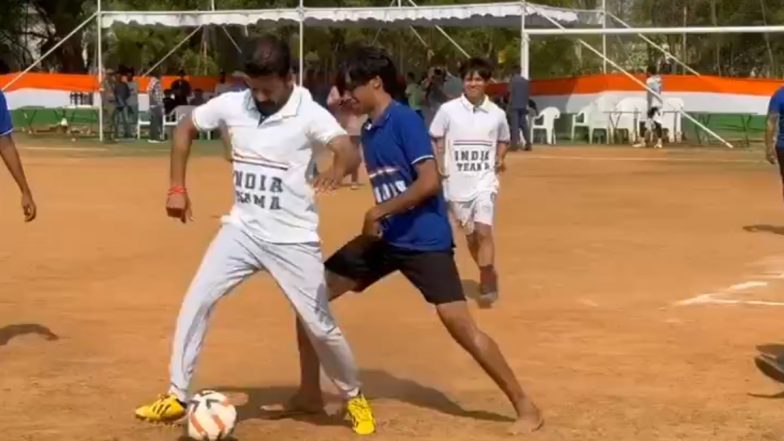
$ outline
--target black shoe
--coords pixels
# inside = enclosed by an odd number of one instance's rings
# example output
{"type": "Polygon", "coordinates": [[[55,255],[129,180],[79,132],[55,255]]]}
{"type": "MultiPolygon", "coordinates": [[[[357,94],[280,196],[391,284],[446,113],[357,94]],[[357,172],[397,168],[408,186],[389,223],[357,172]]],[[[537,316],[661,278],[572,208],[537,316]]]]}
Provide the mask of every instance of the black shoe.
{"type": "Polygon", "coordinates": [[[532,149],[532,145],[533,144],[530,143],[526,144],[523,150],[526,151],[531,151],[532,149]]]}
{"type": "Polygon", "coordinates": [[[768,377],[778,382],[784,383],[784,358],[778,358],[768,354],[759,354],[754,358],[755,364],[760,371],[768,377]]]}

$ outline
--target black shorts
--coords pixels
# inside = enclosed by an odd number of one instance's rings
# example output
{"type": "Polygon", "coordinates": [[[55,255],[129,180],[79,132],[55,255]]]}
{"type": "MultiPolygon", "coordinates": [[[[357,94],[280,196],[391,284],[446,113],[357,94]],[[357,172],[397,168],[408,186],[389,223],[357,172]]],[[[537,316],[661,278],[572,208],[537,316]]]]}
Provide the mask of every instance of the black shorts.
{"type": "Polygon", "coordinates": [[[782,181],[783,184],[784,182],[784,149],[783,149],[776,147],[775,149],[777,158],[777,162],[779,167],[780,174],[782,181]]]}
{"type": "Polygon", "coordinates": [[[465,300],[460,277],[454,259],[453,250],[441,251],[418,251],[402,249],[388,244],[382,240],[360,236],[351,240],[326,260],[325,267],[328,271],[357,282],[354,291],[360,292],[387,275],[399,271],[419,290],[428,302],[435,305],[465,300]]]}

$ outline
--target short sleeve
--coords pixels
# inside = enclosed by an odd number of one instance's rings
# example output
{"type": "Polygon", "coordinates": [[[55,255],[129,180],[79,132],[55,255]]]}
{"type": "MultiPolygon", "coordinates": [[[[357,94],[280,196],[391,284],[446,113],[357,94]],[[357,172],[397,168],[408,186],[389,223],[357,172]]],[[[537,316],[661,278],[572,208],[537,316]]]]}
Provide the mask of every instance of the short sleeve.
{"type": "Polygon", "coordinates": [[[0,136],[7,135],[13,132],[13,126],[10,112],[5,96],[1,90],[0,92],[0,136]]]}
{"type": "Polygon", "coordinates": [[[414,165],[424,160],[434,158],[431,140],[426,126],[422,118],[412,110],[406,109],[397,113],[396,127],[396,131],[406,158],[410,164],[414,165]]]}
{"type": "Polygon", "coordinates": [[[768,110],[768,114],[784,114],[784,88],[781,88],[773,95],[770,101],[768,110]]]}
{"type": "Polygon", "coordinates": [[[509,142],[511,137],[509,124],[507,119],[505,113],[499,110],[497,113],[498,117],[498,135],[497,142],[509,142]]]}
{"type": "Polygon", "coordinates": [[[444,109],[448,106],[442,104],[437,111],[436,114],[431,123],[429,131],[430,135],[434,138],[444,138],[449,127],[449,119],[447,111],[444,109]]]}
{"type": "Polygon", "coordinates": [[[307,136],[311,141],[326,145],[337,137],[347,135],[347,133],[340,125],[333,115],[327,110],[313,101],[303,101],[302,105],[307,106],[307,112],[311,115],[307,127],[307,136]]]}
{"type": "Polygon", "coordinates": [[[221,124],[225,122],[227,114],[227,110],[230,106],[231,95],[227,94],[223,94],[195,108],[192,113],[192,120],[194,124],[199,131],[209,131],[216,130],[221,124]]]}

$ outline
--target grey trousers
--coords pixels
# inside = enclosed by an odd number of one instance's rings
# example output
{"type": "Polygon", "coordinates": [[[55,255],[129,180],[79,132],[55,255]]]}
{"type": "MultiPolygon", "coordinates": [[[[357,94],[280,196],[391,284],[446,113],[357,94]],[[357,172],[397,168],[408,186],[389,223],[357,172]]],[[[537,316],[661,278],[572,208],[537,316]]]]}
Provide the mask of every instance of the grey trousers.
{"type": "Polygon", "coordinates": [[[149,115],[150,121],[150,128],[149,135],[150,139],[155,140],[162,140],[163,116],[163,106],[151,106],[149,115]]]}
{"type": "Polygon", "coordinates": [[[512,146],[520,146],[520,133],[522,130],[522,134],[525,141],[525,145],[531,144],[530,133],[528,118],[528,113],[527,109],[509,109],[509,120],[511,136],[511,142],[512,146]]]}

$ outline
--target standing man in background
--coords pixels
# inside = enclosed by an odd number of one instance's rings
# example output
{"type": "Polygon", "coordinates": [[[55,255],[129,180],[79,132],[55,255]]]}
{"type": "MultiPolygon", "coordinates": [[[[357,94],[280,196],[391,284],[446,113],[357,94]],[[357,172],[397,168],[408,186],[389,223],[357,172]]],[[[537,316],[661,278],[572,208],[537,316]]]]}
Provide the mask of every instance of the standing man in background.
{"type": "Polygon", "coordinates": [[[523,148],[526,152],[532,150],[528,118],[528,110],[530,98],[530,81],[521,74],[519,65],[513,66],[514,73],[509,83],[509,97],[508,108],[511,136],[511,144],[514,149],[520,148],[520,132],[525,142],[523,148]]]}
{"type": "Polygon", "coordinates": [[[103,82],[101,85],[100,91],[102,103],[102,109],[104,125],[104,131],[106,132],[106,128],[108,127],[108,133],[105,134],[108,141],[112,142],[115,140],[117,132],[117,122],[115,118],[116,109],[115,84],[116,80],[115,73],[112,69],[105,69],[103,82]]]}
{"type": "Polygon", "coordinates": [[[646,146],[646,142],[652,143],[655,148],[661,149],[663,147],[662,142],[663,133],[662,122],[662,108],[663,104],[661,98],[663,88],[662,83],[662,78],[658,74],[656,66],[652,64],[647,69],[647,77],[646,81],[647,93],[647,104],[648,108],[645,137],[642,142],[635,144],[634,147],[638,148],[646,146]]]}
{"type": "Polygon", "coordinates": [[[151,73],[149,84],[148,82],[147,93],[149,98],[150,118],[150,130],[149,143],[159,143],[162,139],[162,132],[164,109],[164,96],[160,80],[160,74],[156,71],[151,73]]]}
{"type": "Polygon", "coordinates": [[[13,126],[10,112],[4,94],[0,90],[0,154],[7,168],[17,184],[21,192],[22,196],[21,203],[26,223],[34,220],[36,216],[36,206],[23,169],[19,155],[12,138],[13,126]]]}
{"type": "Polygon", "coordinates": [[[184,70],[180,70],[178,73],[178,79],[173,82],[171,86],[172,91],[174,95],[175,107],[183,105],[184,106],[188,105],[189,98],[191,94],[192,90],[190,83],[186,80],[186,74],[184,70]]]}
{"type": "Polygon", "coordinates": [[[424,98],[424,91],[421,86],[416,80],[415,74],[413,72],[409,72],[407,76],[407,84],[405,92],[408,102],[409,107],[417,113],[420,117],[424,118],[422,111],[422,106],[424,98]]]}
{"type": "Polygon", "coordinates": [[[122,122],[123,137],[127,138],[131,137],[129,121],[128,120],[128,104],[130,96],[130,90],[127,83],[127,78],[124,73],[116,72],[116,80],[114,83],[114,92],[115,106],[113,114],[114,126],[114,135],[116,139],[118,136],[118,124],[122,122]]]}

